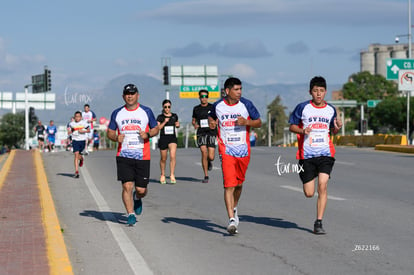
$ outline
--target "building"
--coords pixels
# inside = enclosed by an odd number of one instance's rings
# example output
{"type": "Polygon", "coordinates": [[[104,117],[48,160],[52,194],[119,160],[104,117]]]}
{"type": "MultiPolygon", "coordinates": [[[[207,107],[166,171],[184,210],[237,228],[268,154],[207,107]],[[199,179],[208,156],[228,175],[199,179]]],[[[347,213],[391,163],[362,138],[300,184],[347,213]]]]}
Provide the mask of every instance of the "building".
{"type": "Polygon", "coordinates": [[[367,71],[374,75],[381,75],[385,77],[387,76],[386,64],[387,58],[402,59],[407,59],[409,55],[408,54],[408,44],[390,44],[386,45],[376,44],[371,44],[365,52],[365,50],[361,51],[360,56],[360,72],[367,71]]]}

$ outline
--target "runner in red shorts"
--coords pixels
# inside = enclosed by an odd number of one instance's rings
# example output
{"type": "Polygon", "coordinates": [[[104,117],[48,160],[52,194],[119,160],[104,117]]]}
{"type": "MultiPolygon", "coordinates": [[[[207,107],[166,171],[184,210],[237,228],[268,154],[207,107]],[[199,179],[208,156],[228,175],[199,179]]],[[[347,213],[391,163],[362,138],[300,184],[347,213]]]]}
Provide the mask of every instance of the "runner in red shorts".
{"type": "Polygon", "coordinates": [[[256,128],[261,127],[261,123],[260,115],[256,108],[252,102],[242,97],[242,82],[237,78],[230,77],[225,81],[224,86],[226,97],[214,103],[213,108],[209,114],[209,123],[212,130],[218,125],[218,141],[219,153],[222,164],[224,191],[224,198],[229,220],[227,230],[230,234],[234,234],[238,233],[237,228],[239,222],[237,210],[237,206],[242,192],[242,186],[250,159],[250,152],[249,133],[251,127],[256,128]]]}

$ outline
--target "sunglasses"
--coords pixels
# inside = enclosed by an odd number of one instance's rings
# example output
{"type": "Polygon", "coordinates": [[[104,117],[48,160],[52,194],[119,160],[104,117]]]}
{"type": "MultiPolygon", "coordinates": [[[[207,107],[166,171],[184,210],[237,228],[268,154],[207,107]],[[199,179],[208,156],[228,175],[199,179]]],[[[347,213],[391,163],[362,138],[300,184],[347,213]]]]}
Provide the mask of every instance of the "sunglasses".
{"type": "Polygon", "coordinates": [[[167,105],[162,108],[166,109],[170,109],[172,107],[169,105],[167,105]]]}
{"type": "Polygon", "coordinates": [[[208,98],[208,95],[201,95],[200,98],[208,98]]]}
{"type": "Polygon", "coordinates": [[[122,94],[125,95],[134,95],[138,92],[132,91],[126,91],[122,94]]]}

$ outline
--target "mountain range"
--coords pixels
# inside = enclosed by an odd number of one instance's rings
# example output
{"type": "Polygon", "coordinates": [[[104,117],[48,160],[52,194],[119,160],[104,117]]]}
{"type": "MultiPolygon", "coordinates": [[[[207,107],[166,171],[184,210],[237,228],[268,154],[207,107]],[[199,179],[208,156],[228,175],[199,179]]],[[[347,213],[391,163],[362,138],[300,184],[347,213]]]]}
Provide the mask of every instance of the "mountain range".
{"type": "MultiPolygon", "coordinates": [[[[89,104],[92,111],[94,111],[98,120],[102,117],[109,119],[113,110],[123,105],[122,92],[123,86],[131,82],[138,87],[140,94],[139,102],[144,105],[149,107],[153,110],[155,117],[162,112],[162,102],[166,97],[165,86],[163,86],[160,80],[150,76],[133,74],[125,74],[111,80],[102,88],[86,91],[74,88],[69,85],[62,91],[56,92],[56,107],[55,111],[46,111],[36,110],[36,115],[42,120],[43,124],[47,124],[50,119],[54,120],[56,125],[65,125],[69,122],[75,111],[82,110],[85,103],[89,104]]],[[[283,105],[287,107],[287,116],[298,103],[311,98],[308,92],[308,83],[296,84],[283,84],[255,85],[243,82],[243,96],[252,101],[259,111],[264,121],[267,120],[265,113],[267,105],[280,95],[283,105]]],[[[172,87],[169,93],[172,104],[172,112],[177,113],[178,117],[182,124],[191,122],[193,107],[199,103],[198,98],[192,99],[184,99],[179,97],[179,87],[172,87]]],[[[327,100],[331,99],[331,92],[337,90],[341,89],[341,85],[328,85],[328,91],[327,100]]]]}

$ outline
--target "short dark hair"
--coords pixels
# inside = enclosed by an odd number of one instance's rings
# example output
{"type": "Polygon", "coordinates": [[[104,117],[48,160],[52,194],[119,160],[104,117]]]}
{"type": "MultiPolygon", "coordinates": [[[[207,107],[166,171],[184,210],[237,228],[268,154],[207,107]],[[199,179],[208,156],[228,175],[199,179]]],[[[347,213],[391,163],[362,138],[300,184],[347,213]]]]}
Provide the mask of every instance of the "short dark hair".
{"type": "Polygon", "coordinates": [[[164,101],[163,99],[162,106],[164,106],[164,104],[169,103],[171,104],[169,105],[172,105],[171,101],[169,99],[165,99],[164,101]]]}
{"type": "Polygon", "coordinates": [[[242,85],[242,83],[240,79],[233,77],[231,77],[227,79],[224,84],[224,89],[230,88],[229,89],[233,88],[233,86],[238,85],[242,85]]]}
{"type": "Polygon", "coordinates": [[[80,111],[76,111],[74,114],[75,117],[77,115],[75,114],[80,114],[82,117],[82,112],[80,111]]]}
{"type": "Polygon", "coordinates": [[[201,93],[206,93],[208,95],[209,94],[208,90],[203,89],[199,91],[199,96],[201,96],[201,93]]]}
{"type": "Polygon", "coordinates": [[[327,86],[326,81],[322,76],[316,76],[312,78],[310,82],[310,87],[309,91],[311,91],[312,90],[314,86],[323,87],[326,89],[327,86]]]}
{"type": "Polygon", "coordinates": [[[89,104],[85,104],[84,107],[90,107],[90,105],[89,104]]]}

